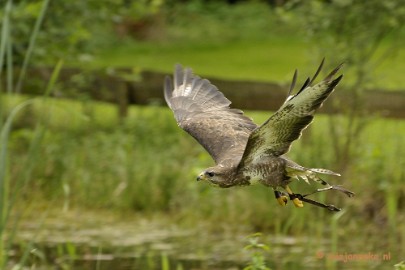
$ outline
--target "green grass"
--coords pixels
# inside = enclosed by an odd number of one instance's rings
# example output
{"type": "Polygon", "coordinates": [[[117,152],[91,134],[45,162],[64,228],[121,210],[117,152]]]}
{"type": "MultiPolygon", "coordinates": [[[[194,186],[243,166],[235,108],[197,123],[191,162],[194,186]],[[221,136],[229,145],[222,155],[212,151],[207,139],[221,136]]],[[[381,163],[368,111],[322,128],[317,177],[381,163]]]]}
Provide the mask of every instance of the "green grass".
{"type": "MultiPolygon", "coordinates": [[[[93,52],[93,61],[85,63],[93,67],[123,66],[172,73],[173,67],[175,63],[191,66],[197,74],[202,75],[237,80],[271,81],[285,83],[290,81],[295,68],[299,69],[304,78],[313,74],[322,57],[318,55],[320,44],[329,44],[324,41],[317,40],[309,35],[310,29],[303,27],[302,15],[299,10],[270,9],[268,5],[260,2],[240,3],[232,6],[213,1],[204,4],[199,1],[191,1],[181,5],[177,5],[167,10],[161,15],[165,20],[153,28],[159,37],[153,36],[149,39],[138,41],[127,38],[117,39],[111,38],[112,42],[93,52]]],[[[372,80],[368,86],[384,89],[404,89],[402,74],[405,67],[405,49],[398,41],[388,39],[383,41],[369,65],[372,80]],[[379,58],[383,59],[375,68],[372,64],[379,58]]],[[[347,67],[344,71],[346,76],[345,82],[352,81],[357,75],[347,67]]],[[[333,59],[327,59],[327,66],[336,65],[348,59],[337,59],[335,55],[333,59]]],[[[333,53],[337,48],[328,48],[333,53]]],[[[70,63],[82,66],[82,63],[70,63]]],[[[349,51],[342,55],[350,55],[349,51]]],[[[347,35],[347,39],[354,38],[347,35]]],[[[354,48],[352,53],[357,53],[354,48]]],[[[331,38],[325,35],[325,39],[331,38]]]]}
{"type": "MultiPolygon", "coordinates": [[[[116,66],[132,67],[149,70],[171,73],[176,62],[192,67],[196,73],[202,76],[208,76],[236,80],[271,81],[285,83],[289,83],[295,68],[299,69],[301,78],[312,75],[321,59],[314,59],[311,55],[314,41],[308,43],[301,37],[292,35],[288,37],[278,37],[248,40],[239,40],[228,42],[216,42],[199,44],[194,42],[176,43],[159,43],[126,41],[119,45],[115,45],[113,50],[109,48],[95,55],[93,62],[89,63],[93,68],[116,66]]],[[[400,49],[397,55],[388,57],[379,65],[373,73],[371,86],[383,89],[398,89],[403,90],[402,72],[405,68],[405,49],[400,49]]],[[[345,81],[350,81],[355,75],[345,69],[345,81]]],[[[378,54],[381,55],[383,50],[389,46],[387,41],[378,54]]],[[[345,59],[326,59],[329,61],[339,62],[345,59]]]]}
{"type": "MultiPolygon", "coordinates": [[[[20,191],[23,187],[28,186],[32,169],[36,164],[33,160],[38,160],[37,149],[41,144],[44,129],[40,120],[37,121],[37,125],[32,130],[32,134],[27,145],[24,158],[20,160],[18,165],[25,169],[15,176],[10,170],[12,159],[9,151],[10,139],[13,136],[12,129],[16,116],[34,102],[32,99],[18,104],[11,108],[8,115],[3,107],[4,103],[3,97],[5,91],[0,87],[0,192],[0,268],[4,268],[8,263],[8,256],[7,252],[13,243],[14,238],[17,233],[16,226],[19,219],[10,220],[10,213],[14,210],[16,200],[20,198],[20,191]],[[11,231],[6,229],[11,227],[11,231]]],[[[25,78],[25,74],[33,51],[38,33],[48,6],[50,0],[44,0],[41,7],[33,29],[29,38],[29,44],[25,54],[18,78],[14,88],[13,69],[13,44],[12,1],[4,2],[5,11],[2,15],[0,55],[0,75],[3,75],[3,67],[6,75],[0,78],[7,91],[8,95],[20,92],[25,78]]],[[[51,93],[59,72],[63,62],[59,62],[50,80],[44,93],[44,98],[51,93]]],[[[24,266],[25,259],[31,248],[27,248],[19,263],[24,266]]]]}
{"type": "Polygon", "coordinates": [[[291,39],[280,39],[272,40],[265,39],[254,41],[238,41],[226,43],[210,44],[166,44],[158,45],[150,43],[142,43],[130,42],[117,47],[115,51],[103,52],[98,56],[92,64],[97,67],[104,66],[133,66],[145,69],[171,73],[175,63],[180,63],[193,67],[196,73],[203,75],[229,79],[271,81],[288,81],[292,78],[292,73],[296,65],[300,67],[305,66],[307,58],[305,47],[309,46],[302,41],[291,39]]]}

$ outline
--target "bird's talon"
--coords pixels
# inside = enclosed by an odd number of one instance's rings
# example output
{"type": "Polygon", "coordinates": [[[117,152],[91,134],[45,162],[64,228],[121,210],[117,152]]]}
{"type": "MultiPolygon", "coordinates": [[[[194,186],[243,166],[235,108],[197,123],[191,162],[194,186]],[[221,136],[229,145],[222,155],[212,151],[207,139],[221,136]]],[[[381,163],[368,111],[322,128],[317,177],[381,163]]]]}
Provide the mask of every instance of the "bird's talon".
{"type": "Polygon", "coordinates": [[[286,205],[288,201],[288,197],[284,195],[283,194],[283,193],[277,190],[274,191],[275,197],[280,205],[283,206],[285,206],[286,205]]]}
{"type": "Polygon", "coordinates": [[[301,208],[304,206],[302,201],[299,199],[297,198],[295,198],[292,200],[295,206],[301,208]]]}
{"type": "Polygon", "coordinates": [[[282,206],[285,206],[287,204],[288,200],[287,196],[282,195],[277,198],[278,203],[282,206]]]}
{"type": "Polygon", "coordinates": [[[302,208],[304,206],[302,201],[298,198],[303,196],[300,194],[294,194],[291,189],[287,186],[285,188],[288,193],[290,198],[293,202],[296,207],[302,208]]]}

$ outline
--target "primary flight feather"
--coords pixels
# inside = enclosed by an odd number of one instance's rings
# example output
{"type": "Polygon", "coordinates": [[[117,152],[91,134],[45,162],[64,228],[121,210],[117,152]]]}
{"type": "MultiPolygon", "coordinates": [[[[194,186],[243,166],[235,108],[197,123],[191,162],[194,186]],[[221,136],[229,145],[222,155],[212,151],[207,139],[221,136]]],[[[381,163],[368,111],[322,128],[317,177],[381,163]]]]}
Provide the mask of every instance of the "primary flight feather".
{"type": "Polygon", "coordinates": [[[297,164],[284,156],[289,151],[292,142],[300,137],[302,131],[311,123],[314,113],[332,92],[344,75],[334,78],[342,66],[340,65],[331,72],[319,83],[312,85],[323,65],[323,61],[312,79],[308,78],[301,89],[295,94],[291,94],[295,84],[297,73],[295,73],[288,97],[283,105],[262,125],[258,126],[240,110],[228,107],[231,103],[218,89],[207,80],[193,74],[192,70],[177,64],[175,68],[173,81],[167,75],[164,85],[164,95],[168,106],[172,109],[178,125],[196,139],[214,159],[216,166],[208,168],[199,175],[197,180],[205,180],[213,185],[224,188],[235,186],[251,185],[257,182],[273,188],[276,198],[281,205],[285,205],[288,201],[287,194],[297,207],[303,207],[303,201],[335,211],[341,210],[333,205],[327,205],[305,198],[311,194],[303,195],[293,193],[288,185],[294,178],[300,178],[306,181],[313,180],[327,186],[314,192],[336,190],[341,191],[350,196],[355,194],[339,186],[330,185],[320,178],[318,174],[340,175],[327,169],[307,168],[297,164]],[[284,188],[288,194],[278,191],[279,187],[284,188]]]}

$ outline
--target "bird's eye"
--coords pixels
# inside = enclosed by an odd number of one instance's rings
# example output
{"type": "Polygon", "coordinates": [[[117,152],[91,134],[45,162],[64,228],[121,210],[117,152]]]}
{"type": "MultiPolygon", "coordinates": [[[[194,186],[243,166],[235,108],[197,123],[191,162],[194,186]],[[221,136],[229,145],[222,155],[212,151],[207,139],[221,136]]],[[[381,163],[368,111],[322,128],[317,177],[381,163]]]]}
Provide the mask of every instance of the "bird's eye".
{"type": "Polygon", "coordinates": [[[207,172],[207,174],[209,177],[213,177],[214,176],[214,172],[207,172]]]}

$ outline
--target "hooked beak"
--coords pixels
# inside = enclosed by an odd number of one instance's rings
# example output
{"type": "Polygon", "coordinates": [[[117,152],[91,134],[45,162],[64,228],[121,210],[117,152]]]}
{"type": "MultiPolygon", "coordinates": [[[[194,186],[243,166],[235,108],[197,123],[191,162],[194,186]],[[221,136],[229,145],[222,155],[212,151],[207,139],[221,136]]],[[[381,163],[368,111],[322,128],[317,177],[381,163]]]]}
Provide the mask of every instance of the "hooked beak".
{"type": "Polygon", "coordinates": [[[196,179],[197,181],[206,180],[205,175],[206,174],[202,173],[198,175],[196,179]]]}

